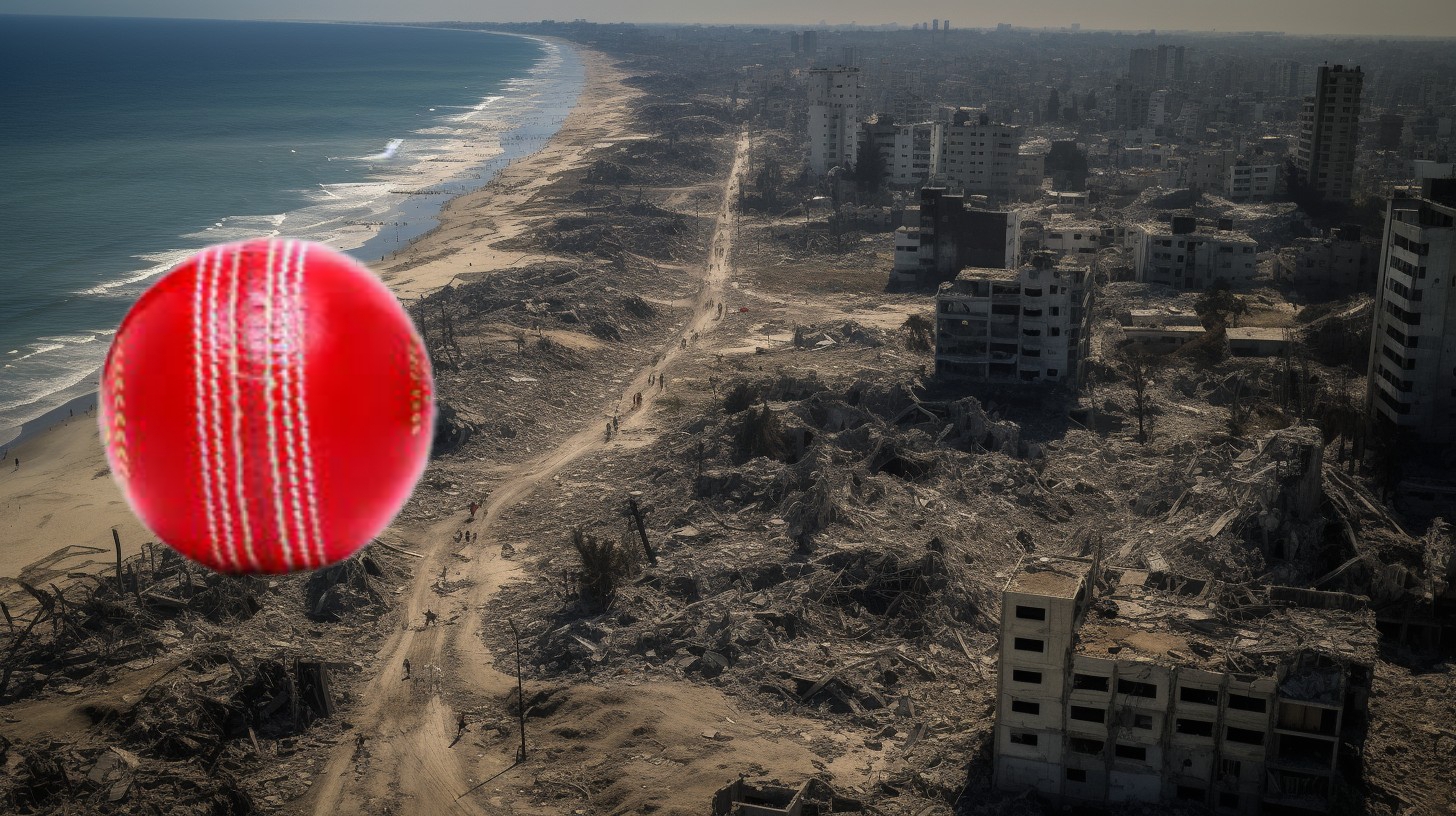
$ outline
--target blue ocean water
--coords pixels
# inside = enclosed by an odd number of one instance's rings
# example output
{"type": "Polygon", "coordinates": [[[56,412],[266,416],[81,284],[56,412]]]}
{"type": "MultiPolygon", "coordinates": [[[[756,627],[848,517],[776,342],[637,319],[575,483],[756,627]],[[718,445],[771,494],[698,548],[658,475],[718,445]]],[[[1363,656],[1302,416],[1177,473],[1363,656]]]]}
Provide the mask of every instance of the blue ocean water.
{"type": "Polygon", "coordinates": [[[563,119],[581,86],[582,67],[570,50],[546,41],[480,32],[389,26],[256,22],[0,16],[0,222],[6,238],[0,257],[0,435],[91,389],[112,332],[131,303],[155,277],[191,252],[210,243],[267,234],[313,237],[372,261],[432,226],[431,216],[449,195],[408,195],[423,190],[458,192],[483,184],[502,162],[540,147],[563,119]],[[393,139],[404,140],[392,156],[385,147],[393,139]]]}

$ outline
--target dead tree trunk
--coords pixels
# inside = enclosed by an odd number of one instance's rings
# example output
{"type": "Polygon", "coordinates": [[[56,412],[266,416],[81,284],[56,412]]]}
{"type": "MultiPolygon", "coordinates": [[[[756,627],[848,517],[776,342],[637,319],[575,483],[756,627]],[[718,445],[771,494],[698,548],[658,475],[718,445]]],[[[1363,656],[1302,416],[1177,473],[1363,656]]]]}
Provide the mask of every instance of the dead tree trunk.
{"type": "Polygon", "coordinates": [[[1138,425],[1138,443],[1146,443],[1147,439],[1146,429],[1153,400],[1148,392],[1151,382],[1151,362],[1145,354],[1130,351],[1125,357],[1124,370],[1134,391],[1134,408],[1138,425]]]}
{"type": "Polygon", "coordinates": [[[657,559],[655,553],[649,542],[642,513],[636,499],[628,499],[628,510],[634,521],[645,553],[650,565],[657,566],[657,559]]]}

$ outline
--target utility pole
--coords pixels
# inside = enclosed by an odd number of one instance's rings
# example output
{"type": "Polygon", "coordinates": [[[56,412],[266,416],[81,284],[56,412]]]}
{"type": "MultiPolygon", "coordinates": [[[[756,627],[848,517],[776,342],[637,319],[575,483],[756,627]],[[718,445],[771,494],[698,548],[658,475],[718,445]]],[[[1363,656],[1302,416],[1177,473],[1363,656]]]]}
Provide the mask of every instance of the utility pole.
{"type": "Polygon", "coordinates": [[[527,756],[526,741],[526,703],[523,693],[522,674],[519,639],[519,634],[513,619],[507,619],[512,631],[515,645],[519,720],[519,729],[520,741],[517,762],[524,762],[527,756]]]}
{"type": "Polygon", "coordinates": [[[650,545],[641,510],[635,498],[628,498],[628,511],[633,518],[646,555],[650,564],[656,567],[657,563],[656,554],[650,545]]]}
{"type": "Polygon", "coordinates": [[[111,530],[113,537],[115,547],[116,567],[116,576],[118,595],[124,594],[124,586],[122,574],[122,563],[121,544],[117,528],[113,527],[111,530]]]}

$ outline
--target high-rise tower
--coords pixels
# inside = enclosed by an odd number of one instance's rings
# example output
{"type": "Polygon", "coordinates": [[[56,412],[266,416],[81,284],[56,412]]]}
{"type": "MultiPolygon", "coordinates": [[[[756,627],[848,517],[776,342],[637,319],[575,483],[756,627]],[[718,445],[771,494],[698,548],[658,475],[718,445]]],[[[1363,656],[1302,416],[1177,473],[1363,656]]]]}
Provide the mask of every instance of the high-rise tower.
{"type": "Polygon", "coordinates": [[[1300,115],[1300,138],[1294,158],[1295,167],[1303,183],[1325,200],[1348,201],[1351,195],[1358,134],[1358,123],[1363,75],[1359,67],[1347,68],[1342,65],[1322,66],[1318,69],[1314,95],[1306,97],[1300,115]]]}

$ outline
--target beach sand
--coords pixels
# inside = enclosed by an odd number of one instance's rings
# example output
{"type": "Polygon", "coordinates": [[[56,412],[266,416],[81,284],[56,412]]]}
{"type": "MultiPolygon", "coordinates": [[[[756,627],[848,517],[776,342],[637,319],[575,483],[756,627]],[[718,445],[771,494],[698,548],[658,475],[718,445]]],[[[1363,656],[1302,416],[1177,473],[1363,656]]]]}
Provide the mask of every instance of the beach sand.
{"type": "MultiPolygon", "coordinates": [[[[450,282],[458,274],[487,272],[543,256],[493,250],[489,243],[519,234],[550,214],[530,211],[530,199],[560,174],[580,165],[591,147],[620,132],[627,117],[626,102],[637,93],[620,82],[624,75],[600,54],[573,45],[586,66],[586,80],[580,97],[562,127],[541,150],[516,160],[483,188],[452,200],[441,210],[438,227],[373,267],[403,300],[418,297],[450,282]]],[[[125,556],[137,552],[143,542],[157,540],[130,512],[108,470],[94,414],[78,414],[12,448],[0,473],[0,577],[18,577],[24,568],[72,544],[112,550],[111,528],[118,528],[125,556]],[[13,458],[20,457],[22,466],[14,468],[13,458]]]]}

